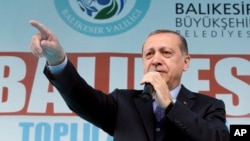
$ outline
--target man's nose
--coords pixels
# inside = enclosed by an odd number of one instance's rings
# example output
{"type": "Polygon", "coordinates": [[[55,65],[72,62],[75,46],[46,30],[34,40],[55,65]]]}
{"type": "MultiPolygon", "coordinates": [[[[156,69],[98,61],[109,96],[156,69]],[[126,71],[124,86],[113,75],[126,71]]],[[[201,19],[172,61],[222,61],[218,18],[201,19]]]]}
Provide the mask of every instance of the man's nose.
{"type": "Polygon", "coordinates": [[[159,55],[155,55],[153,58],[152,63],[152,65],[156,67],[157,66],[161,65],[161,57],[159,55]]]}
{"type": "Polygon", "coordinates": [[[159,62],[154,62],[151,64],[155,67],[160,66],[162,64],[159,62]]]}

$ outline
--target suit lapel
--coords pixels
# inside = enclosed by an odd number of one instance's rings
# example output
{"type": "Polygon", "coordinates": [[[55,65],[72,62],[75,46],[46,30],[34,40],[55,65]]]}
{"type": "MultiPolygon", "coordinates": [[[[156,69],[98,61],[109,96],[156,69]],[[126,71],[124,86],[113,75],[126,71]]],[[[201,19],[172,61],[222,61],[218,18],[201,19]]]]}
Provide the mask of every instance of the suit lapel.
{"type": "Polygon", "coordinates": [[[191,108],[195,102],[194,100],[195,96],[192,92],[187,89],[182,85],[182,87],[177,98],[177,99],[189,108],[191,108]]]}
{"type": "MultiPolygon", "coordinates": [[[[153,141],[154,139],[154,128],[155,119],[153,111],[152,100],[145,101],[140,97],[135,97],[134,100],[135,105],[140,116],[143,124],[144,126],[144,128],[147,133],[149,140],[149,141],[153,141]]],[[[191,108],[193,105],[195,101],[194,100],[195,96],[192,92],[187,89],[182,85],[182,87],[177,98],[177,99],[189,108],[191,108]]]]}
{"type": "Polygon", "coordinates": [[[155,122],[152,104],[152,100],[151,99],[146,101],[143,98],[139,97],[135,97],[134,100],[134,102],[136,106],[138,112],[141,118],[142,122],[144,126],[145,131],[146,130],[148,137],[150,141],[153,141],[154,137],[154,122],[155,122]]]}

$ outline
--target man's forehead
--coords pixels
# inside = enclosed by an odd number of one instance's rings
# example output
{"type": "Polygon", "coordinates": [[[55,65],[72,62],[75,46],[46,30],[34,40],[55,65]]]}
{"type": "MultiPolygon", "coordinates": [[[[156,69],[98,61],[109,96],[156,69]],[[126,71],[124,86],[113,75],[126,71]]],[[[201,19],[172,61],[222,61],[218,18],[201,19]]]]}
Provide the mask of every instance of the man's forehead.
{"type": "Polygon", "coordinates": [[[180,40],[180,36],[177,34],[173,33],[169,32],[171,33],[159,33],[151,35],[147,38],[147,40],[151,40],[156,38],[157,40],[157,38],[160,39],[164,39],[165,37],[165,39],[169,38],[173,38],[177,40],[180,40]]]}
{"type": "Polygon", "coordinates": [[[149,46],[147,45],[151,46],[156,44],[160,45],[163,44],[169,46],[173,46],[178,45],[182,42],[181,41],[179,36],[172,33],[159,33],[161,34],[157,34],[149,36],[145,42],[144,46],[149,46]]]}

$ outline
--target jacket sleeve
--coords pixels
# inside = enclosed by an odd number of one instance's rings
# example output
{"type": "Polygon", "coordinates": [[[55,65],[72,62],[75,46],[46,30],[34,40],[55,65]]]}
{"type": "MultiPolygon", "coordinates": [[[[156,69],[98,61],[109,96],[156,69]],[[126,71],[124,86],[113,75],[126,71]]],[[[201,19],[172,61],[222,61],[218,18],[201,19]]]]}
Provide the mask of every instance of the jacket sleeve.
{"type": "Polygon", "coordinates": [[[176,101],[175,105],[173,107],[167,114],[167,116],[175,126],[191,139],[193,141],[229,141],[230,137],[228,129],[225,123],[226,121],[225,116],[226,118],[225,107],[223,101],[211,98],[209,98],[205,96],[200,96],[203,98],[198,98],[197,97],[196,102],[193,106],[189,108],[179,101],[176,101]]]}
{"type": "Polygon", "coordinates": [[[44,73],[52,85],[56,87],[62,97],[70,109],[79,116],[84,119],[98,127],[102,129],[106,132],[112,136],[114,128],[114,123],[116,108],[116,104],[114,99],[111,94],[106,94],[101,91],[95,89],[89,85],[87,83],[78,73],[72,63],[68,61],[64,69],[58,74],[52,74],[47,66],[45,66],[44,73]]]}

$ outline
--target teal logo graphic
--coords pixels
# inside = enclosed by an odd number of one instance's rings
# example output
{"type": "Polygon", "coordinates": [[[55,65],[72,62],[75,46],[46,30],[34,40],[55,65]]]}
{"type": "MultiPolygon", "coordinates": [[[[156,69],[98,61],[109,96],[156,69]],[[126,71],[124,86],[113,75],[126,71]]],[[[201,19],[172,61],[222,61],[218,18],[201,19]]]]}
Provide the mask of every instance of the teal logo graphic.
{"type": "Polygon", "coordinates": [[[118,2],[114,0],[88,0],[77,0],[82,11],[86,12],[88,16],[92,17],[94,15],[91,13],[97,13],[94,17],[94,19],[108,19],[115,15],[115,14],[119,14],[123,10],[126,0],[120,0],[120,7],[118,6],[118,2]],[[99,4],[104,6],[103,8],[99,10],[94,6],[93,7],[92,3],[95,2],[99,4]]]}
{"type": "Polygon", "coordinates": [[[143,18],[146,14],[149,8],[151,0],[136,1],[118,0],[54,0],[55,7],[58,13],[65,23],[75,30],[83,34],[91,36],[111,36],[123,33],[129,30],[137,25],[143,18]]]}

